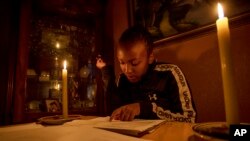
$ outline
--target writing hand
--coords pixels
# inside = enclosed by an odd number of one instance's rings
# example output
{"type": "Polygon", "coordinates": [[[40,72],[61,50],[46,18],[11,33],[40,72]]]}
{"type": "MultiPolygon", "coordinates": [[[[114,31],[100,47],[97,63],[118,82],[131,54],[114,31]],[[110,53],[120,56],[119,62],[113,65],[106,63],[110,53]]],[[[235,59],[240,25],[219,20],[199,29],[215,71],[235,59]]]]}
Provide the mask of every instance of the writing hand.
{"type": "Polygon", "coordinates": [[[114,120],[129,121],[133,120],[135,116],[139,115],[140,113],[140,104],[138,103],[135,103],[131,104],[125,105],[119,108],[118,108],[112,112],[114,113],[111,114],[110,120],[111,122],[114,118],[114,120]]]}

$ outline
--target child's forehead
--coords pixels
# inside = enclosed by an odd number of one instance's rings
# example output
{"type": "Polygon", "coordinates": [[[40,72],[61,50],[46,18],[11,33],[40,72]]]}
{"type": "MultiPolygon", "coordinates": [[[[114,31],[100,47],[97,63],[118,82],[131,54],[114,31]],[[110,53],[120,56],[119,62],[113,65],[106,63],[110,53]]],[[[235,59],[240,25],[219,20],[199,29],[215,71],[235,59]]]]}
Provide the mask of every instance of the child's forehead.
{"type": "Polygon", "coordinates": [[[143,57],[146,57],[147,55],[147,51],[146,47],[142,44],[138,44],[130,48],[117,48],[117,55],[118,59],[122,59],[123,61],[123,59],[127,60],[128,58],[128,60],[141,58],[143,57]]]}

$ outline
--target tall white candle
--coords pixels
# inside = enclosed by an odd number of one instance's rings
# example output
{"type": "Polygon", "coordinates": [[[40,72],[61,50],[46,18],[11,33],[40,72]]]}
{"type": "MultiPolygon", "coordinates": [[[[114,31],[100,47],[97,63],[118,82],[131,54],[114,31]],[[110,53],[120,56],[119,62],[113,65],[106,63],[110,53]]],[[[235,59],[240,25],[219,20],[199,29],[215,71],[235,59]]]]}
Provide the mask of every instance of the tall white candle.
{"type": "Polygon", "coordinates": [[[62,71],[62,104],[63,114],[63,118],[68,118],[68,102],[67,87],[67,72],[66,65],[66,61],[64,61],[64,67],[62,71]]]}
{"type": "Polygon", "coordinates": [[[230,33],[228,23],[228,18],[224,16],[223,10],[221,4],[218,3],[218,10],[219,18],[216,22],[219,47],[220,58],[221,62],[222,78],[223,85],[224,99],[225,104],[226,120],[227,124],[237,124],[239,123],[238,102],[233,76],[233,68],[231,54],[230,37],[230,33]]]}

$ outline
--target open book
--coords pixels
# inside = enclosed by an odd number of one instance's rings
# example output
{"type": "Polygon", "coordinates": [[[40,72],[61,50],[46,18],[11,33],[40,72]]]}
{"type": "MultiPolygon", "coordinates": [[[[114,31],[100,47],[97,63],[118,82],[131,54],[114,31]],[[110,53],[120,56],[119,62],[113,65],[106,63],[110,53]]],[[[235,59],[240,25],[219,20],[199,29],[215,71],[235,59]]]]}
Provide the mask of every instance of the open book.
{"type": "Polygon", "coordinates": [[[151,132],[158,126],[164,123],[166,121],[164,120],[148,120],[140,119],[136,119],[132,121],[123,121],[115,120],[110,122],[110,121],[101,122],[93,126],[96,128],[104,129],[106,130],[115,132],[127,135],[139,137],[143,135],[151,132]]]}

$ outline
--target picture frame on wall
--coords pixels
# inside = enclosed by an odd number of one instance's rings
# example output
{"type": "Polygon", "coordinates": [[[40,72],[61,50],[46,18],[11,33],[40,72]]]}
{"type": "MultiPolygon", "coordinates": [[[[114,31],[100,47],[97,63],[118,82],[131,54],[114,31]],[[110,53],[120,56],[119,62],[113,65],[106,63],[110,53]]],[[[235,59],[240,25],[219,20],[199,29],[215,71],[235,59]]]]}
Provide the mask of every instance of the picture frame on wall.
{"type": "Polygon", "coordinates": [[[218,18],[217,4],[219,2],[223,5],[224,15],[230,19],[228,20],[240,19],[237,17],[242,17],[242,15],[249,15],[250,11],[250,2],[247,0],[219,0],[221,1],[213,0],[128,0],[129,22],[129,26],[137,25],[141,25],[147,28],[151,34],[155,43],[159,43],[165,41],[177,40],[190,37],[202,32],[207,31],[216,30],[215,23],[218,18]]]}
{"type": "Polygon", "coordinates": [[[53,112],[51,113],[56,112],[61,112],[61,106],[58,100],[56,99],[47,99],[45,100],[46,108],[47,112],[53,112]]]}

